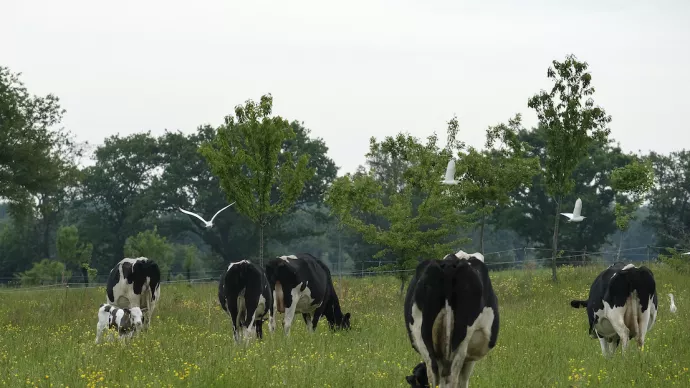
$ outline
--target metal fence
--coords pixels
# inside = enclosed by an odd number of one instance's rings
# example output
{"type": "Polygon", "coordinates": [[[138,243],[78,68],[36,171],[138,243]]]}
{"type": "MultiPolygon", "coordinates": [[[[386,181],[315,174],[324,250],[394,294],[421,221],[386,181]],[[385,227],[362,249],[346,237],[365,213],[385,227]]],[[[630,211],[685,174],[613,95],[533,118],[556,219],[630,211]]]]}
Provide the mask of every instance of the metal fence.
{"type": "MultiPolygon", "coordinates": [[[[485,253],[485,263],[491,271],[532,269],[550,267],[552,261],[551,257],[540,257],[540,253],[552,250],[548,248],[526,247],[485,253]]],[[[72,275],[67,283],[58,277],[54,282],[37,286],[23,286],[14,278],[0,278],[0,293],[25,291],[54,290],[58,288],[90,288],[105,287],[108,275],[100,275],[88,282],[82,275],[72,275]]],[[[557,266],[567,265],[610,264],[618,260],[619,250],[614,251],[566,251],[556,259],[557,266]]],[[[338,271],[336,267],[331,269],[332,277],[337,278],[347,277],[356,278],[385,275],[395,275],[405,273],[412,273],[416,269],[396,270],[377,270],[377,267],[396,262],[375,260],[366,260],[361,263],[374,264],[357,270],[338,271]]],[[[620,260],[634,262],[655,262],[658,256],[669,248],[663,247],[644,246],[620,250],[620,260]]],[[[217,283],[224,270],[217,271],[194,271],[189,273],[189,279],[186,278],[187,274],[177,274],[170,280],[161,281],[161,284],[168,284],[185,283],[194,284],[217,283]]]]}

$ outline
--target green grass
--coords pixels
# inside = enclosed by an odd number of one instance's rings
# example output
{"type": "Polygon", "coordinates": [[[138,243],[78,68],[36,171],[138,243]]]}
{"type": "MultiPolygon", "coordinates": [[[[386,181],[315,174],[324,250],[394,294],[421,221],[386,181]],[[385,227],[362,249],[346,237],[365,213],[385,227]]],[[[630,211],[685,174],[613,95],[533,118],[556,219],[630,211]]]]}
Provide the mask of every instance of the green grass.
{"type": "MultiPolygon", "coordinates": [[[[392,277],[344,280],[342,300],[344,311],[352,313],[353,331],[333,334],[322,319],[314,335],[308,335],[301,317],[294,323],[290,338],[284,338],[281,327],[272,335],[264,325],[265,338],[246,347],[236,346],[232,339],[229,319],[218,307],[215,285],[164,285],[151,330],[124,346],[116,341],[94,345],[98,306],[105,300],[105,289],[70,289],[0,293],[0,385],[12,387],[31,386],[47,387],[144,386],[241,387],[405,387],[404,378],[421,359],[411,347],[405,331],[398,283],[392,277]]],[[[491,273],[500,304],[501,326],[497,346],[477,366],[471,380],[471,387],[582,387],[586,386],[629,387],[690,386],[690,334],[686,304],[690,299],[688,278],[660,267],[653,267],[660,296],[660,308],[657,323],[648,335],[644,354],[632,342],[624,359],[619,353],[612,359],[602,358],[598,341],[588,337],[586,311],[569,307],[569,299],[585,297],[591,282],[601,268],[561,268],[559,284],[551,284],[549,272],[544,270],[491,273]],[[679,310],[677,314],[669,314],[668,292],[674,292],[679,310]]]]}

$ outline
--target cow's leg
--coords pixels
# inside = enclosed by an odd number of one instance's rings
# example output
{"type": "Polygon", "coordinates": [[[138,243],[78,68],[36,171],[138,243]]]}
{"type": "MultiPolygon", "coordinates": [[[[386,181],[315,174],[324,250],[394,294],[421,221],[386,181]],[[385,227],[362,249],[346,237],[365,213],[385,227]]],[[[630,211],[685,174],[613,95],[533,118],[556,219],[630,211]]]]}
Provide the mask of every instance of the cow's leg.
{"type": "Polygon", "coordinates": [[[650,310],[652,305],[650,303],[647,310],[639,316],[639,331],[637,338],[637,342],[639,347],[641,351],[644,351],[644,345],[646,334],[650,320],[650,315],[651,311],[650,310]]]}
{"type": "Polygon", "coordinates": [[[459,377],[459,387],[464,388],[468,388],[470,378],[472,374],[476,361],[472,361],[466,360],[463,365],[459,377]]]}
{"type": "Polygon", "coordinates": [[[253,337],[255,333],[255,323],[256,319],[255,315],[258,308],[259,302],[259,298],[260,294],[255,294],[246,291],[244,303],[246,312],[246,318],[244,324],[247,324],[246,330],[246,334],[247,338],[253,337]]]}
{"type": "Polygon", "coordinates": [[[307,313],[303,313],[302,315],[306,326],[309,333],[313,333],[314,331],[313,323],[311,321],[311,314],[307,313]]]}
{"type": "Polygon", "coordinates": [[[261,339],[263,338],[262,331],[263,320],[256,320],[255,322],[256,334],[257,338],[261,339]]]}
{"type": "Polygon", "coordinates": [[[294,288],[296,289],[291,290],[292,298],[290,307],[285,308],[284,323],[284,331],[286,336],[289,335],[290,330],[294,317],[296,310],[297,304],[299,300],[298,287],[294,288]]]}
{"type": "Polygon", "coordinates": [[[103,332],[107,327],[107,321],[106,323],[102,323],[99,319],[96,330],[96,341],[95,339],[96,344],[100,343],[100,342],[103,332]]]}
{"type": "Polygon", "coordinates": [[[627,348],[629,337],[630,332],[628,328],[625,324],[624,317],[625,316],[624,307],[615,307],[607,314],[610,322],[613,328],[620,339],[621,343],[621,352],[624,353],[627,348]]]}
{"type": "Polygon", "coordinates": [[[599,337],[600,344],[602,353],[604,357],[608,357],[609,349],[609,343],[605,338],[601,337],[599,337]]]}
{"type": "Polygon", "coordinates": [[[278,312],[276,293],[275,289],[273,292],[273,303],[272,308],[269,314],[269,329],[272,333],[275,330],[276,326],[276,316],[278,312]]]}
{"type": "Polygon", "coordinates": [[[240,342],[239,341],[239,337],[238,322],[238,312],[237,297],[233,298],[227,298],[226,302],[228,311],[231,319],[233,331],[233,337],[236,343],[240,342]]]}

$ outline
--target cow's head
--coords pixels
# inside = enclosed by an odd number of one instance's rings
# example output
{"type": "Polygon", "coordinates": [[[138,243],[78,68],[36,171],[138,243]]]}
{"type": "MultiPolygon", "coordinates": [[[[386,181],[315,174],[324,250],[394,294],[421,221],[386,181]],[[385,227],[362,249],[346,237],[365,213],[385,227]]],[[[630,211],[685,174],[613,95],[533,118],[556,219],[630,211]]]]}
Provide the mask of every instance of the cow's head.
{"type": "Polygon", "coordinates": [[[412,375],[406,376],[406,380],[412,388],[428,388],[429,386],[427,374],[426,365],[421,361],[413,370],[412,375]]]}
{"type": "Polygon", "coordinates": [[[144,322],[144,315],[140,307],[134,307],[130,309],[130,311],[131,321],[133,325],[133,327],[135,331],[139,331],[142,327],[144,322]]]}

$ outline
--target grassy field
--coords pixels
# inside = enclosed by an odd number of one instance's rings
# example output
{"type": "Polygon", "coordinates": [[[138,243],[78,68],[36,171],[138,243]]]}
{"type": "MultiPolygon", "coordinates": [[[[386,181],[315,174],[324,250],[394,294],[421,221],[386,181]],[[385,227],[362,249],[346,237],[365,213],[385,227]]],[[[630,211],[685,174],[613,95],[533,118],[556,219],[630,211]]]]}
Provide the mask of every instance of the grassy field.
{"type": "MultiPolygon", "coordinates": [[[[116,341],[94,345],[98,306],[105,300],[105,289],[69,289],[0,293],[0,386],[73,387],[157,387],[161,386],[224,387],[405,387],[404,378],[421,359],[411,347],[405,332],[398,282],[391,278],[346,279],[342,285],[342,304],[345,312],[352,312],[353,331],[343,333],[330,333],[323,319],[314,335],[308,335],[301,318],[294,324],[290,338],[285,338],[280,328],[271,335],[265,325],[265,338],[242,348],[232,342],[230,321],[217,304],[216,285],[164,285],[151,330],[124,346],[116,341]]],[[[570,308],[569,299],[585,297],[591,282],[601,268],[561,268],[559,284],[551,284],[549,272],[542,270],[491,273],[500,304],[501,326],[497,347],[476,366],[471,387],[582,387],[587,386],[630,387],[690,386],[690,334],[686,304],[690,301],[688,278],[659,267],[653,267],[661,300],[657,323],[648,336],[644,354],[632,343],[624,359],[619,353],[612,359],[602,358],[598,341],[588,338],[586,311],[570,308]],[[678,314],[669,313],[668,291],[675,294],[678,314]]]]}

